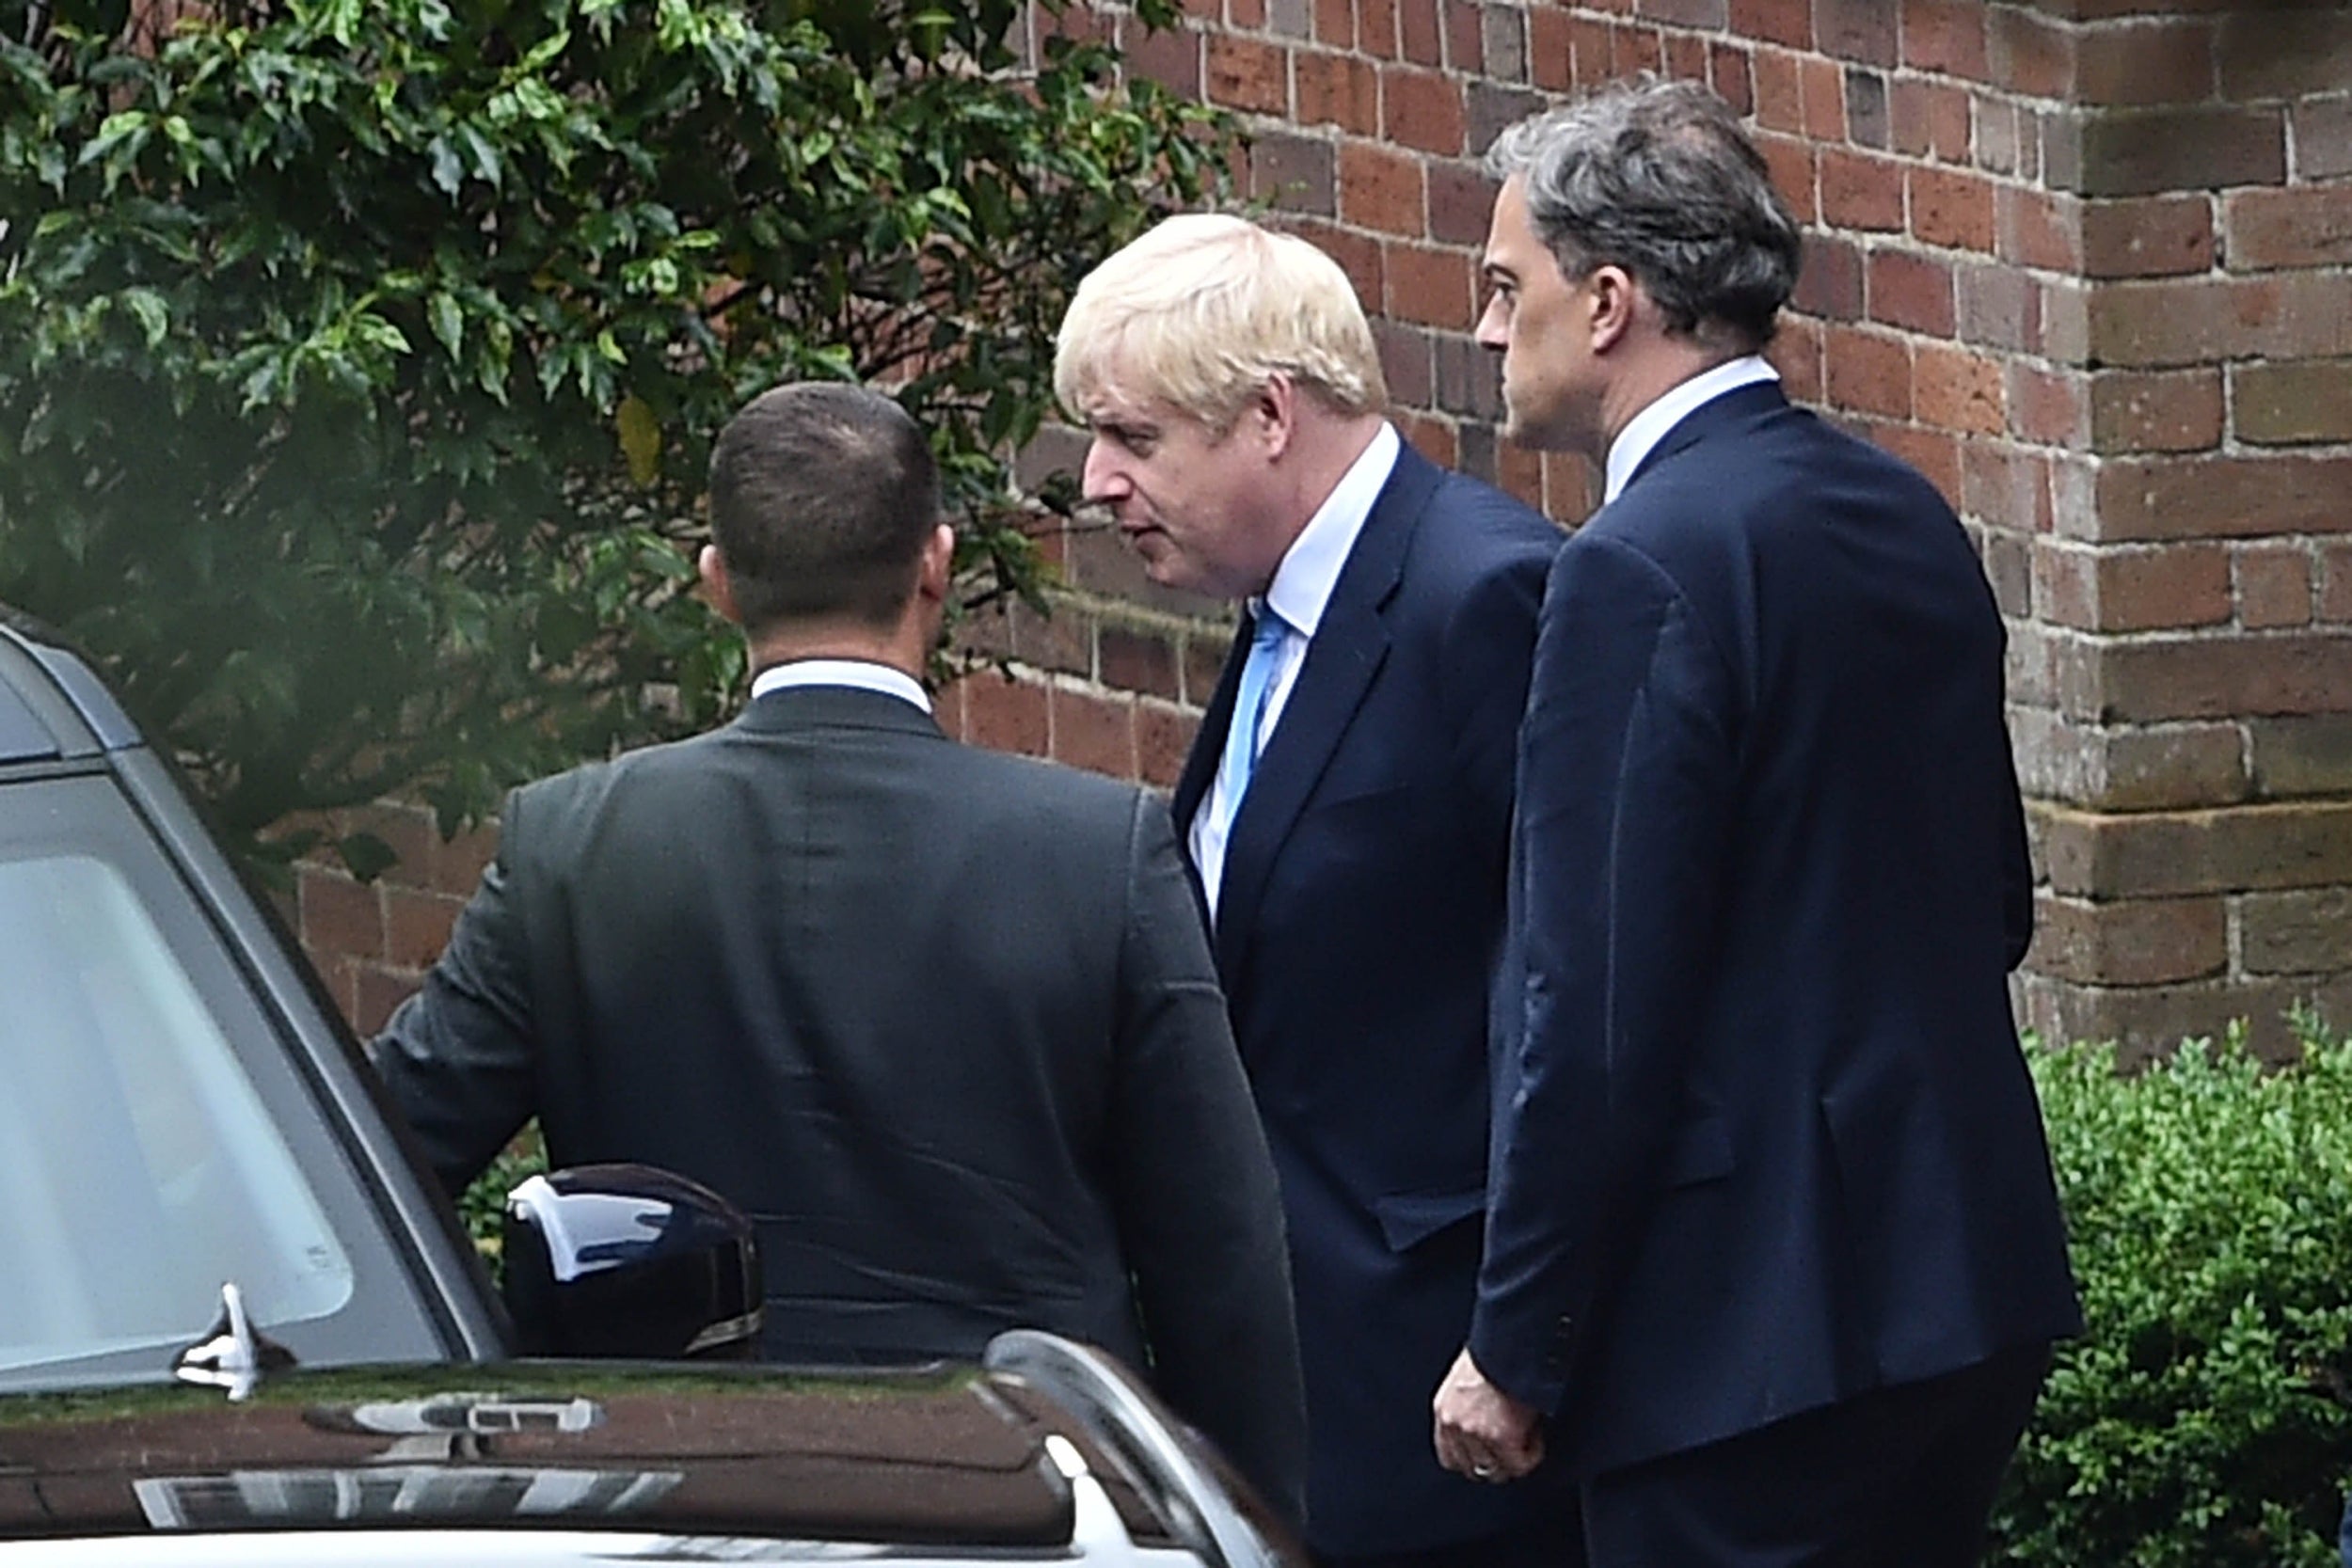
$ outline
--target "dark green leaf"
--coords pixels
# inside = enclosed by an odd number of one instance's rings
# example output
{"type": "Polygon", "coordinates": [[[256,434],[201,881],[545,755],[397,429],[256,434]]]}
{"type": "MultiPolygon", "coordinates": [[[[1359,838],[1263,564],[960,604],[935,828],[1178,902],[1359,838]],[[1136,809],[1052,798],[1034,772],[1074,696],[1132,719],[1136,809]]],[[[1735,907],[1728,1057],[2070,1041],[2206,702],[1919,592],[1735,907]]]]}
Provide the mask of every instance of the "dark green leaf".
{"type": "Polygon", "coordinates": [[[383,839],[370,832],[356,832],[339,837],[335,843],[336,852],[354,877],[362,883],[371,882],[399,862],[397,854],[383,839]]]}

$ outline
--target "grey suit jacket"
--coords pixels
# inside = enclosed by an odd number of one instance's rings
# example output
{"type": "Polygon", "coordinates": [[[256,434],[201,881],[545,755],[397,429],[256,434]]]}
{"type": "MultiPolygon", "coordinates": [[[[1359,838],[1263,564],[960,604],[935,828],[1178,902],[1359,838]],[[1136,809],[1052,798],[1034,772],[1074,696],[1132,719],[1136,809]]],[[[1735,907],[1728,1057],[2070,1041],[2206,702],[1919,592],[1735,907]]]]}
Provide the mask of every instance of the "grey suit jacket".
{"type": "Polygon", "coordinates": [[[380,1070],[446,1184],[466,1182],[534,1112],[554,1162],[647,1161],[712,1185],[756,1220],[769,1293],[765,1353],[777,1359],[840,1362],[974,1355],[1001,1328],[1036,1325],[1102,1345],[1146,1371],[1174,1408],[1215,1438],[1278,1506],[1298,1513],[1305,1423],[1279,1196],[1166,808],[1135,786],[951,742],[913,705],[862,689],[810,687],[769,694],[720,731],[539,781],[509,798],[498,854],[421,993],[400,1008],[373,1048],[380,1070]]]}

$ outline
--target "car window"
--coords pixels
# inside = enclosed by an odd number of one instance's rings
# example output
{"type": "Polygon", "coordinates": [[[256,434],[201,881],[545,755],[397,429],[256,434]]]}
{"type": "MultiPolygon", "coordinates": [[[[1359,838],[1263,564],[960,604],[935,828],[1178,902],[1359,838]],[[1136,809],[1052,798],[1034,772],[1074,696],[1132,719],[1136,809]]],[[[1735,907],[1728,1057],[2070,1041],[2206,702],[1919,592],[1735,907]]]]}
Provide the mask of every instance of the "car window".
{"type": "Polygon", "coordinates": [[[0,1387],[167,1372],[172,1353],[212,1326],[224,1281],[238,1283],[254,1323],[310,1363],[427,1359],[442,1354],[375,1209],[288,1052],[293,1042],[259,1003],[218,932],[108,778],[94,776],[0,784],[0,1387]]]}
{"type": "Polygon", "coordinates": [[[0,1366],[14,1367],[164,1339],[181,1332],[226,1275],[237,1281],[259,1322],[282,1323],[323,1318],[348,1301],[354,1285],[350,1259],[331,1232],[311,1189],[213,1015],[119,871],[87,855],[59,855],[0,863],[0,995],[9,999],[0,1116],[0,1257],[48,1259],[49,1266],[0,1274],[0,1366]]]}

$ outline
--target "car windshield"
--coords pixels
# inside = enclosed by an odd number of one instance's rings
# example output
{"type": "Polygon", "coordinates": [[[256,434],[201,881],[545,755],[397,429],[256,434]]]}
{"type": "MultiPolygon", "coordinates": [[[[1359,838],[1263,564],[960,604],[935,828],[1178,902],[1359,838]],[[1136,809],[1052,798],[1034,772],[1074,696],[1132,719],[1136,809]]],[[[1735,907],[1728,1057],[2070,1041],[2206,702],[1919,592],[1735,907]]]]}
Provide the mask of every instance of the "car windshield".
{"type": "Polygon", "coordinates": [[[310,1360],[425,1358],[439,1354],[429,1325],[403,1291],[366,1291],[367,1276],[398,1277],[389,1244],[274,1025],[212,925],[109,779],[89,775],[0,784],[0,1388],[167,1374],[173,1352],[204,1333],[219,1312],[223,1282],[238,1284],[254,1323],[310,1360]]]}

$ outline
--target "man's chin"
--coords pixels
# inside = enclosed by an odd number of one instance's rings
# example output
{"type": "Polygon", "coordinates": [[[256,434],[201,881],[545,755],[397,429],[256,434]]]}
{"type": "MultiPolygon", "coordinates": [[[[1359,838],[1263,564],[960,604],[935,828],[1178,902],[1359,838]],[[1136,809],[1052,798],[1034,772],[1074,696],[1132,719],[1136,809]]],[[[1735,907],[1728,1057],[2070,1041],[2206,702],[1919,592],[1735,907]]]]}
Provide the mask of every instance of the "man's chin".
{"type": "Polygon", "coordinates": [[[1535,451],[1569,451],[1575,445],[1569,433],[1560,427],[1559,421],[1548,420],[1539,415],[1507,408],[1501,434],[1502,439],[1523,450],[1535,451]]]}
{"type": "Polygon", "coordinates": [[[1180,592],[1214,597],[1220,596],[1200,579],[1197,574],[1184,570],[1179,561],[1157,562],[1147,560],[1144,563],[1144,575],[1154,586],[1180,592]]]}
{"type": "Polygon", "coordinates": [[[1152,530],[1130,536],[1128,543],[1148,580],[1159,587],[1180,590],[1193,590],[1196,586],[1184,555],[1170,545],[1164,535],[1152,530]]]}

